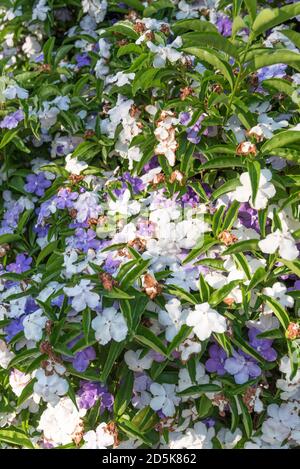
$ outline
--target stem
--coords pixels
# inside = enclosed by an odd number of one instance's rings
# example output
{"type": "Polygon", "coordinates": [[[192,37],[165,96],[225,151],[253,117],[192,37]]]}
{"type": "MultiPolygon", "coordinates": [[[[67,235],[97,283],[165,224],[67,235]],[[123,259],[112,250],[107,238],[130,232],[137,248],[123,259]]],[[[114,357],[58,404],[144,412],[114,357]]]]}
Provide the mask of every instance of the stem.
{"type": "Polygon", "coordinates": [[[246,56],[252,43],[252,41],[251,36],[250,36],[242,58],[240,62],[239,63],[239,72],[236,79],[232,93],[231,93],[229,102],[224,120],[223,124],[227,124],[226,123],[228,119],[232,104],[240,84],[241,79],[243,72],[243,67],[246,56]]]}

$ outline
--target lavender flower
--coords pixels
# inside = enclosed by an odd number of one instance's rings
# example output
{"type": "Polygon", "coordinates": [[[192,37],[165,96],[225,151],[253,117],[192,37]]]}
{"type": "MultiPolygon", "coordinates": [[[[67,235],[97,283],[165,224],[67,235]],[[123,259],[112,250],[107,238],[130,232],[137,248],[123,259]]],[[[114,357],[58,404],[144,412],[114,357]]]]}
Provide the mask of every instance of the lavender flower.
{"type": "Polygon", "coordinates": [[[41,197],[45,194],[45,189],[49,188],[51,185],[51,181],[47,180],[43,172],[41,172],[37,174],[31,174],[26,177],[26,183],[24,186],[25,190],[38,196],[41,197]]]}
{"type": "Polygon", "coordinates": [[[257,335],[261,333],[262,332],[254,328],[250,328],[248,334],[249,338],[249,342],[252,347],[257,350],[258,353],[266,360],[270,362],[275,361],[277,357],[277,353],[272,347],[273,340],[269,339],[257,338],[257,335]]]}
{"type": "Polygon", "coordinates": [[[241,350],[237,351],[239,352],[233,351],[233,356],[226,359],[224,366],[225,369],[229,374],[233,375],[234,379],[237,384],[242,384],[246,383],[249,379],[258,377],[261,373],[261,369],[257,364],[256,360],[246,354],[241,350]]]}
{"type": "Polygon", "coordinates": [[[88,367],[91,361],[95,359],[96,357],[96,353],[94,348],[90,346],[76,353],[76,354],[72,362],[73,368],[79,372],[85,372],[88,367]]]}
{"type": "Polygon", "coordinates": [[[27,255],[25,254],[18,254],[14,263],[7,265],[7,271],[10,272],[17,273],[19,274],[29,270],[32,262],[32,257],[27,257],[27,255]]]}
{"type": "Polygon", "coordinates": [[[100,411],[102,414],[106,408],[109,412],[112,410],[114,399],[112,394],[108,392],[107,387],[95,382],[82,382],[78,395],[80,397],[79,402],[79,407],[83,409],[89,409],[94,406],[100,398],[100,411]]]}
{"type": "Polygon", "coordinates": [[[17,127],[19,122],[21,122],[24,118],[24,114],[22,110],[18,110],[13,113],[6,116],[4,118],[0,123],[0,128],[12,129],[17,127]]]}
{"type": "Polygon", "coordinates": [[[209,354],[210,358],[206,361],[205,366],[206,370],[211,373],[216,373],[221,376],[227,373],[224,367],[225,361],[227,359],[227,355],[225,351],[220,347],[216,344],[214,344],[209,347],[209,354]]]}

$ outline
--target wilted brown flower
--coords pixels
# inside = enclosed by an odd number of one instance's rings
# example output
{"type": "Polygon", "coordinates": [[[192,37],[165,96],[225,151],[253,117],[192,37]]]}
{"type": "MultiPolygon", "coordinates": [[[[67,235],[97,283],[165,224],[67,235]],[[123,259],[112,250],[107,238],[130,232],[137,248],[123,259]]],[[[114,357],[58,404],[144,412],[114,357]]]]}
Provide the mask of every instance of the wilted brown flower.
{"type": "Polygon", "coordinates": [[[180,100],[184,101],[187,97],[193,93],[193,89],[190,87],[185,87],[180,89],[180,100]]]}
{"type": "Polygon", "coordinates": [[[142,280],[143,292],[144,290],[148,297],[152,300],[158,296],[162,291],[162,286],[158,283],[154,277],[147,273],[148,274],[143,275],[142,280]]]}
{"type": "Polygon", "coordinates": [[[4,257],[6,255],[10,248],[9,244],[5,243],[1,245],[0,246],[0,258],[4,257]]]}
{"type": "Polygon", "coordinates": [[[291,340],[295,340],[295,339],[300,337],[300,325],[297,323],[295,323],[291,322],[288,327],[285,334],[287,339],[291,340]]]}
{"type": "Polygon", "coordinates": [[[242,156],[246,156],[251,155],[256,156],[257,152],[257,150],[256,145],[248,141],[244,141],[246,142],[242,142],[237,146],[236,153],[237,154],[242,156]]]}
{"type": "Polygon", "coordinates": [[[99,278],[101,281],[104,289],[108,291],[110,291],[114,288],[113,287],[117,285],[119,283],[108,273],[104,272],[99,274],[99,278]]]}
{"type": "Polygon", "coordinates": [[[139,252],[144,252],[146,249],[146,244],[145,240],[139,237],[138,237],[133,240],[129,242],[128,243],[129,246],[133,248],[139,252]]]}
{"type": "Polygon", "coordinates": [[[238,241],[238,239],[235,235],[231,233],[227,230],[224,230],[219,234],[218,239],[227,246],[229,246],[233,244],[238,241]]]}
{"type": "Polygon", "coordinates": [[[171,173],[169,181],[172,183],[177,182],[181,185],[183,185],[184,181],[184,174],[178,170],[176,170],[171,173]]]}

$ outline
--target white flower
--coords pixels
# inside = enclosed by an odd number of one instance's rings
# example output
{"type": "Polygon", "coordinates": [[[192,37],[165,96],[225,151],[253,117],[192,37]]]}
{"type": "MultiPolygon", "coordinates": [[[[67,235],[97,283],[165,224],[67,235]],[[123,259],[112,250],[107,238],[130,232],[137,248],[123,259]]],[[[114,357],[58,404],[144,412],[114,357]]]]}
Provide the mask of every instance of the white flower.
{"type": "Polygon", "coordinates": [[[28,91],[21,87],[17,85],[9,85],[3,93],[6,99],[13,99],[17,98],[22,99],[27,99],[29,94],[28,91]]]}
{"type": "MultiPolygon", "coordinates": [[[[272,287],[267,287],[262,290],[262,293],[276,300],[285,308],[289,308],[293,307],[294,303],[294,298],[286,294],[287,290],[286,286],[282,283],[278,282],[275,282],[272,287]]],[[[266,305],[265,304],[264,311],[266,313],[271,313],[272,309],[266,305]]]]}
{"type": "Polygon", "coordinates": [[[21,394],[23,390],[31,380],[32,378],[30,374],[26,374],[17,369],[13,369],[10,374],[9,379],[9,383],[15,395],[19,397],[21,394]]]}
{"type": "Polygon", "coordinates": [[[78,175],[83,171],[88,168],[88,164],[84,163],[86,162],[78,161],[77,157],[73,157],[73,159],[71,154],[68,154],[66,157],[66,162],[65,169],[70,173],[76,175],[78,175]]]}
{"type": "Polygon", "coordinates": [[[221,316],[218,312],[211,308],[209,304],[206,302],[195,306],[195,311],[190,311],[187,317],[186,322],[187,325],[193,327],[193,331],[201,341],[203,341],[209,338],[212,332],[222,333],[226,331],[226,321],[225,317],[221,316]]]}
{"type": "Polygon", "coordinates": [[[140,210],[141,206],[141,205],[138,201],[134,200],[130,201],[131,197],[131,193],[130,193],[129,189],[126,189],[123,194],[121,198],[115,201],[111,199],[109,201],[108,205],[109,211],[111,214],[118,213],[124,215],[130,216],[138,214],[140,210]]]}
{"type": "Polygon", "coordinates": [[[89,280],[85,279],[81,279],[79,284],[73,287],[64,287],[64,291],[67,296],[72,298],[72,304],[71,302],[73,308],[76,312],[80,312],[84,310],[87,306],[94,310],[99,304],[100,298],[98,294],[91,291],[94,287],[89,280]]]}
{"type": "Polygon", "coordinates": [[[219,431],[217,435],[218,440],[221,442],[223,449],[233,449],[242,438],[242,433],[240,429],[238,428],[233,432],[232,432],[228,429],[224,427],[219,430],[219,431]]]}
{"type": "Polygon", "coordinates": [[[135,77],[135,73],[125,73],[121,71],[122,72],[118,72],[114,75],[112,75],[106,78],[106,83],[109,84],[113,84],[118,87],[121,87],[127,84],[130,84],[131,82],[135,77]]]}
{"type": "Polygon", "coordinates": [[[80,194],[73,206],[77,211],[76,220],[81,223],[85,222],[89,218],[95,218],[97,219],[99,215],[102,211],[102,207],[99,203],[99,196],[94,192],[87,191],[81,194],[80,194]]]}
{"type": "Polygon", "coordinates": [[[97,315],[97,317],[93,319],[91,325],[95,332],[95,337],[101,345],[105,345],[112,339],[118,342],[123,341],[126,337],[128,330],[126,322],[122,314],[118,310],[113,307],[109,307],[104,309],[101,314],[97,315]]]}
{"type": "Polygon", "coordinates": [[[83,435],[83,439],[85,442],[81,448],[82,449],[105,449],[110,446],[114,445],[114,437],[109,431],[105,422],[103,422],[97,426],[95,431],[91,430],[83,435]]]}
{"type": "Polygon", "coordinates": [[[51,7],[47,6],[47,0],[39,0],[39,2],[38,2],[33,10],[32,16],[32,20],[36,20],[37,19],[41,21],[45,21],[47,17],[47,14],[51,7]]]}
{"type": "Polygon", "coordinates": [[[180,287],[187,291],[198,290],[197,281],[199,277],[199,273],[197,269],[180,266],[177,267],[175,271],[170,273],[170,277],[166,281],[165,283],[175,285],[180,287]]]}
{"type": "Polygon", "coordinates": [[[296,260],[299,254],[299,252],[296,246],[296,242],[290,233],[286,231],[282,231],[278,229],[276,231],[267,235],[265,239],[259,241],[258,245],[262,252],[269,254],[274,254],[278,248],[280,256],[284,259],[290,261],[296,260]]]}
{"type": "Polygon", "coordinates": [[[295,442],[300,443],[300,420],[299,416],[300,408],[300,404],[295,401],[286,403],[280,405],[274,404],[269,405],[267,411],[269,418],[262,423],[262,440],[270,444],[275,444],[280,445],[288,438],[291,440],[295,439],[295,442]]]}
{"type": "Polygon", "coordinates": [[[215,435],[215,431],[214,428],[207,428],[205,424],[201,422],[196,422],[193,428],[189,428],[183,433],[171,432],[169,438],[169,443],[162,447],[173,449],[213,449],[212,439],[215,435]]]}
{"type": "Polygon", "coordinates": [[[150,369],[152,364],[153,360],[149,355],[148,353],[141,358],[141,354],[145,351],[141,350],[143,349],[139,349],[135,351],[133,350],[128,350],[124,355],[124,359],[130,370],[137,372],[142,372],[146,369],[150,369]]]}
{"type": "Polygon", "coordinates": [[[41,51],[41,47],[35,37],[31,36],[27,36],[24,43],[22,47],[23,52],[29,57],[31,57],[40,52],[41,51]]]}
{"type": "Polygon", "coordinates": [[[46,374],[45,370],[41,368],[37,369],[35,373],[35,377],[37,381],[34,384],[34,392],[39,396],[46,402],[48,402],[54,405],[59,402],[59,396],[63,396],[68,392],[69,386],[67,381],[57,373],[63,374],[65,372],[65,368],[60,365],[55,365],[55,368],[50,372],[46,374]],[[55,371],[57,369],[58,373],[55,371]]]}
{"type": "Polygon", "coordinates": [[[157,46],[150,41],[147,42],[147,46],[155,55],[153,62],[153,66],[156,68],[160,68],[165,67],[167,59],[172,63],[178,61],[182,57],[182,53],[176,50],[178,48],[182,46],[182,40],[179,35],[171,44],[166,46],[160,45],[157,46]]]}
{"type": "Polygon", "coordinates": [[[209,377],[205,372],[205,367],[201,363],[197,363],[196,368],[195,384],[193,381],[192,382],[189,372],[187,368],[181,368],[179,372],[179,377],[178,386],[177,390],[180,392],[185,390],[197,384],[207,384],[209,381],[209,377]]]}
{"type": "Polygon", "coordinates": [[[252,134],[256,134],[259,136],[263,135],[265,138],[270,139],[274,134],[273,132],[280,129],[288,126],[289,124],[288,120],[284,120],[277,122],[270,117],[266,114],[263,113],[258,116],[258,124],[252,128],[250,129],[249,133],[250,137],[252,134]]]}
{"type": "Polygon", "coordinates": [[[150,400],[150,407],[155,411],[161,410],[166,417],[171,417],[175,414],[176,410],[175,406],[179,404],[180,399],[175,393],[175,385],[171,384],[164,384],[152,383],[150,387],[150,391],[154,397],[150,400]]]}
{"type": "Polygon", "coordinates": [[[82,0],[82,4],[83,12],[86,13],[96,20],[96,22],[99,23],[103,21],[105,17],[107,9],[108,4],[107,0],[82,0]]]}
{"type": "Polygon", "coordinates": [[[0,367],[6,369],[11,360],[14,358],[14,354],[8,350],[6,343],[2,340],[0,338],[0,367]]]}
{"type": "Polygon", "coordinates": [[[178,4],[178,8],[179,10],[176,14],[176,19],[180,20],[183,19],[197,18],[199,15],[199,6],[195,5],[196,6],[188,4],[185,0],[181,0],[178,4]]]}
{"type": "Polygon", "coordinates": [[[24,319],[23,323],[24,329],[24,334],[26,339],[28,340],[32,340],[36,342],[40,341],[42,337],[43,332],[43,328],[44,328],[47,321],[47,317],[43,315],[43,311],[39,308],[38,310],[32,313],[27,315],[24,319]]]}
{"type": "Polygon", "coordinates": [[[173,297],[165,306],[166,311],[162,310],[159,313],[159,322],[164,326],[166,326],[165,335],[168,342],[171,342],[176,335],[180,330],[183,324],[185,324],[189,310],[182,310],[182,307],[180,301],[173,297]]]}
{"type": "Polygon", "coordinates": [[[85,414],[85,410],[78,411],[70,398],[65,397],[65,398],[60,399],[56,405],[48,404],[47,409],[42,413],[37,430],[44,432],[43,433],[45,438],[55,446],[60,445],[65,445],[72,442],[74,436],[77,431],[80,431],[82,423],[82,418],[85,414]]]}
{"type": "Polygon", "coordinates": [[[269,199],[275,195],[276,191],[274,185],[270,181],[272,177],[272,173],[267,169],[262,169],[260,176],[259,185],[256,197],[254,203],[252,197],[252,190],[250,176],[248,172],[241,174],[240,177],[241,186],[238,186],[232,195],[234,199],[240,202],[249,202],[251,207],[257,210],[266,208],[269,199]]]}
{"type": "Polygon", "coordinates": [[[192,354],[196,354],[200,352],[201,350],[201,345],[200,343],[190,339],[191,338],[188,338],[180,344],[178,348],[178,350],[181,354],[181,361],[186,362],[192,354]]]}
{"type": "Polygon", "coordinates": [[[281,378],[276,381],[276,387],[282,391],[280,395],[281,399],[286,401],[289,400],[295,400],[300,401],[300,370],[299,368],[294,377],[290,379],[292,373],[291,362],[289,356],[283,356],[281,360],[279,370],[286,375],[285,379],[281,378]]]}

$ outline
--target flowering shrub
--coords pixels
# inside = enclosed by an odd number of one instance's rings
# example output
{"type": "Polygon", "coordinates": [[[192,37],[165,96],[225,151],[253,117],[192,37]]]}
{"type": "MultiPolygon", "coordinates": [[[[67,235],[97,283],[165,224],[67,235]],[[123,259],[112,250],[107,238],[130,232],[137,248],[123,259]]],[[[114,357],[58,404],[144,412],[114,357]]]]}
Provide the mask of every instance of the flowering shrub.
{"type": "Polygon", "coordinates": [[[1,37],[0,120],[1,207],[0,238],[0,447],[161,448],[292,448],[300,445],[300,395],[299,244],[299,147],[300,35],[295,30],[300,3],[271,1],[165,0],[141,1],[71,0],[2,0],[0,10],[1,37]]]}

